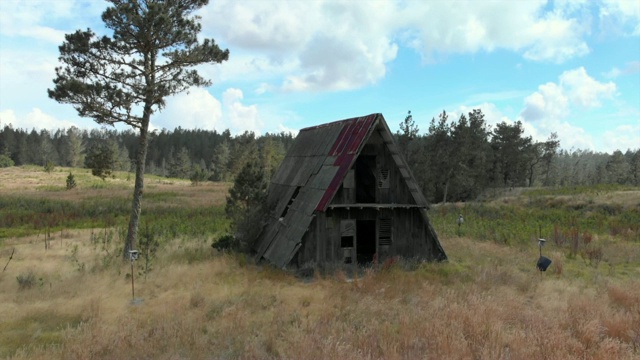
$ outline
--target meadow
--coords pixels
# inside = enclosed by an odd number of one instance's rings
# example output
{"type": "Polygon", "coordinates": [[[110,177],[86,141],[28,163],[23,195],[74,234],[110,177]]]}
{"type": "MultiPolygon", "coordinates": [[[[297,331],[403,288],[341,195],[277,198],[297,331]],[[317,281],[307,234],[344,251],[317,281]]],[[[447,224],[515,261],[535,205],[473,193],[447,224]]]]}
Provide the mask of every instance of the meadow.
{"type": "Polygon", "coordinates": [[[132,291],[131,264],[120,259],[134,181],[124,172],[104,181],[91,176],[89,170],[57,168],[50,174],[37,167],[0,168],[0,266],[4,268],[0,275],[0,359],[569,359],[640,359],[640,188],[608,187],[503,190],[488,194],[480,202],[436,205],[428,213],[450,260],[443,263],[422,263],[410,260],[385,261],[350,279],[340,271],[304,279],[287,272],[254,263],[247,255],[218,252],[209,245],[228,230],[223,208],[229,183],[203,183],[195,187],[188,181],[147,176],[140,237],[141,258],[134,264],[135,295],[132,291]],[[548,240],[541,253],[554,261],[546,272],[536,270],[539,236],[548,240]],[[65,180],[72,170],[78,187],[66,191],[65,180]],[[462,227],[455,224],[459,213],[466,219],[462,227]]]}

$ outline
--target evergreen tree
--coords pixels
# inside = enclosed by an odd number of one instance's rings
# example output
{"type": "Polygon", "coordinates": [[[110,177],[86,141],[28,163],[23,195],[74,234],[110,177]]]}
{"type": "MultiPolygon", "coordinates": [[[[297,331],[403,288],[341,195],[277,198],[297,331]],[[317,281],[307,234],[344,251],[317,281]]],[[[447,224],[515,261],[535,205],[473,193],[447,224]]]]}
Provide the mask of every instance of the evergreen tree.
{"type": "Polygon", "coordinates": [[[542,145],[542,150],[541,165],[542,169],[541,173],[544,178],[542,182],[543,186],[549,186],[555,184],[556,172],[554,165],[558,154],[557,153],[560,145],[560,141],[558,139],[557,133],[552,132],[549,137],[542,145]]]}
{"type": "Polygon", "coordinates": [[[189,153],[186,147],[182,147],[178,153],[170,156],[168,164],[168,176],[176,178],[189,178],[192,172],[192,166],[191,161],[189,157],[189,153]]]}
{"type": "Polygon", "coordinates": [[[258,151],[257,142],[255,137],[255,133],[246,130],[243,134],[236,136],[231,144],[232,145],[229,166],[230,177],[233,178],[243,169],[247,162],[255,160],[255,158],[259,156],[258,151]]]}
{"type": "Polygon", "coordinates": [[[191,180],[192,185],[196,186],[200,184],[202,182],[207,180],[207,179],[210,175],[206,169],[200,165],[195,165],[193,170],[189,179],[191,180]]]}
{"type": "Polygon", "coordinates": [[[113,31],[112,36],[99,37],[89,29],[65,35],[65,41],[60,47],[60,60],[65,66],[56,68],[55,88],[48,91],[50,97],[62,103],[71,103],[81,116],[93,118],[99,124],[113,125],[122,122],[137,130],[139,142],[135,158],[136,175],[129,226],[123,254],[126,258],[130,249],[135,248],[140,218],[149,129],[151,115],[164,107],[166,97],[182,92],[193,86],[209,86],[211,82],[201,77],[193,67],[201,64],[222,62],[228,59],[228,50],[222,51],[212,39],[205,39],[200,43],[197,38],[201,30],[200,18],[192,14],[208,3],[208,0],[189,0],[173,1],[151,0],[109,0],[113,4],[101,15],[107,29],[113,31]]]}
{"type": "Polygon", "coordinates": [[[103,140],[93,144],[88,150],[86,157],[86,167],[90,168],[92,172],[92,175],[99,177],[104,181],[107,177],[111,177],[115,171],[120,168],[119,161],[119,149],[116,142],[113,140],[103,140]]]}
{"type": "Polygon", "coordinates": [[[400,130],[397,134],[398,138],[398,144],[405,159],[409,162],[411,161],[410,146],[412,142],[418,135],[419,129],[415,122],[411,113],[411,111],[408,111],[407,115],[403,121],[399,125],[400,130]]]}
{"type": "Polygon", "coordinates": [[[494,154],[494,165],[493,174],[497,184],[504,186],[521,186],[525,184],[527,177],[527,165],[531,155],[531,148],[532,142],[531,137],[522,137],[524,130],[520,121],[511,125],[504,122],[498,124],[494,130],[491,144],[494,154]]]}
{"type": "Polygon", "coordinates": [[[489,141],[489,137],[490,133],[485,122],[483,113],[479,109],[475,109],[468,113],[468,120],[463,114],[459,119],[458,123],[454,124],[451,130],[452,143],[453,151],[451,155],[451,160],[454,171],[451,178],[452,188],[450,194],[452,200],[459,201],[466,201],[476,198],[485,189],[488,184],[487,177],[491,163],[492,153],[489,141]]]}
{"type": "Polygon", "coordinates": [[[627,151],[626,157],[630,158],[629,159],[630,175],[630,184],[636,186],[640,186],[640,148],[634,152],[627,151]]]}
{"type": "Polygon", "coordinates": [[[17,144],[18,142],[16,137],[17,135],[15,131],[10,124],[5,126],[0,133],[0,154],[5,156],[12,160],[12,164],[15,163],[17,152],[17,144]]]}
{"type": "Polygon", "coordinates": [[[262,137],[261,151],[260,152],[262,162],[262,166],[264,170],[266,181],[269,182],[272,176],[275,172],[285,156],[285,152],[284,147],[282,143],[277,141],[272,135],[267,134],[262,137]]]}
{"type": "Polygon", "coordinates": [[[610,157],[606,163],[605,168],[607,170],[609,177],[609,182],[617,184],[626,184],[629,179],[630,171],[630,167],[621,151],[617,149],[610,157]]]}
{"type": "Polygon", "coordinates": [[[77,167],[81,166],[84,162],[85,150],[85,145],[82,140],[82,135],[80,130],[75,127],[70,127],[66,132],[66,139],[64,148],[65,158],[64,165],[72,167],[77,167]]]}
{"type": "Polygon", "coordinates": [[[48,130],[41,130],[39,135],[40,139],[40,154],[42,165],[46,166],[50,162],[52,165],[59,164],[59,155],[53,143],[52,138],[48,130]]]}
{"type": "Polygon", "coordinates": [[[25,141],[24,158],[20,160],[22,164],[33,164],[43,166],[44,164],[43,160],[40,135],[37,133],[35,129],[31,129],[33,130],[26,136],[25,141]]]}
{"type": "Polygon", "coordinates": [[[77,186],[74,175],[70,172],[66,180],[66,189],[69,190],[70,190],[76,187],[77,186]]]}
{"type": "Polygon", "coordinates": [[[268,184],[263,170],[258,160],[254,159],[247,162],[235,178],[233,187],[229,190],[225,210],[227,216],[231,221],[232,230],[237,240],[238,239],[245,249],[251,248],[253,242],[257,237],[262,228],[262,217],[265,210],[264,208],[266,200],[268,184]]]}
{"type": "Polygon", "coordinates": [[[217,181],[227,181],[229,178],[229,172],[230,150],[229,142],[227,138],[224,138],[222,142],[217,145],[214,149],[211,164],[212,176],[212,180],[217,181]]]}
{"type": "Polygon", "coordinates": [[[429,156],[430,161],[428,169],[431,186],[432,201],[438,199],[442,199],[446,204],[448,190],[454,171],[454,158],[455,150],[453,147],[453,140],[451,134],[451,126],[448,122],[448,114],[443,110],[437,122],[433,119],[431,121],[428,134],[425,140],[425,151],[429,156]]]}

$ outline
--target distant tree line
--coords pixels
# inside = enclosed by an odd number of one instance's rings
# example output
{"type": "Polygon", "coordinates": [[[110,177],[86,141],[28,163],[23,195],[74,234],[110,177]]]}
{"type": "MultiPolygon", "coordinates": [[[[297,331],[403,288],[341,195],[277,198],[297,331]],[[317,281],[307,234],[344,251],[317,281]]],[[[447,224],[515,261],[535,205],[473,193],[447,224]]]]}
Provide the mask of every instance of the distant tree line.
{"type": "Polygon", "coordinates": [[[526,136],[521,122],[510,123],[502,122],[493,127],[488,126],[481,110],[476,109],[456,120],[450,120],[445,110],[429,122],[427,134],[419,135],[419,129],[410,112],[400,124],[400,130],[396,134],[399,146],[429,202],[465,201],[472,200],[491,188],[546,186],[569,186],[603,184],[640,185],[640,149],[623,151],[618,150],[611,154],[580,150],[562,150],[557,135],[553,132],[546,141],[537,142],[526,136]]]}
{"type": "MultiPolygon", "coordinates": [[[[490,188],[546,186],[570,186],[604,184],[616,184],[640,186],[640,150],[616,151],[612,154],[581,150],[563,150],[555,132],[545,141],[537,142],[526,136],[521,122],[510,123],[502,122],[493,127],[487,125],[483,113],[476,109],[454,121],[444,111],[429,122],[427,132],[422,135],[410,112],[400,124],[400,130],[395,134],[400,150],[408,161],[416,178],[429,202],[436,203],[446,201],[466,201],[475,199],[490,188]]],[[[151,132],[145,172],[161,176],[191,179],[195,181],[234,181],[245,167],[250,167],[254,173],[258,168],[263,174],[258,187],[264,187],[290,147],[294,139],[290,133],[268,134],[257,136],[250,131],[233,137],[229,131],[190,130],[179,128],[171,131],[165,129],[151,132]]],[[[94,175],[106,178],[114,171],[131,171],[133,167],[132,159],[137,150],[137,135],[131,130],[118,131],[109,129],[80,130],[74,127],[55,131],[14,129],[11,125],[4,125],[0,130],[0,167],[26,165],[85,167],[92,169],[94,175]]]]}
{"type": "MultiPolygon", "coordinates": [[[[172,131],[164,130],[151,132],[146,165],[146,173],[162,176],[190,179],[197,181],[232,181],[249,161],[255,161],[265,173],[268,180],[283,158],[293,141],[293,137],[290,133],[268,134],[257,136],[250,131],[233,137],[228,130],[222,132],[203,130],[187,130],[178,128],[172,131]]],[[[75,127],[53,131],[16,129],[9,125],[4,125],[0,130],[0,167],[27,165],[36,165],[45,166],[49,163],[58,166],[91,168],[95,176],[107,178],[115,171],[132,171],[134,167],[133,160],[138,144],[137,135],[131,130],[119,131],[105,128],[101,129],[81,130],[75,127]]]]}

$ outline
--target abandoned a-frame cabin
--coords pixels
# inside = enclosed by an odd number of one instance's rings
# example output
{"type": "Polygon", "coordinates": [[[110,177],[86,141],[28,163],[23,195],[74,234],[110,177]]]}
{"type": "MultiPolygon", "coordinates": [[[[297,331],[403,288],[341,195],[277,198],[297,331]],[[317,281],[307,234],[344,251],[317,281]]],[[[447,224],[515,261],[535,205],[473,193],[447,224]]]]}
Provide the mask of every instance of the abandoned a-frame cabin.
{"type": "Polygon", "coordinates": [[[395,256],[441,261],[447,257],[427,216],[427,203],[401,154],[381,113],[364,116],[302,129],[271,181],[268,196],[269,221],[256,241],[257,260],[264,259],[281,268],[322,267],[329,264],[365,264],[395,256]]]}

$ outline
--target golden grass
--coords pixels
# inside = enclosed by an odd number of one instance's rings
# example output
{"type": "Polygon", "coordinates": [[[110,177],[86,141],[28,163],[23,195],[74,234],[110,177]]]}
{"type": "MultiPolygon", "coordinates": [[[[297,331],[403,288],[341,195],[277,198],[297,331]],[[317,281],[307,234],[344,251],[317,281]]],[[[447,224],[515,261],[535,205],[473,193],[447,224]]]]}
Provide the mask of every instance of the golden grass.
{"type": "MultiPolygon", "coordinates": [[[[124,172],[115,172],[115,178],[109,178],[104,181],[92,175],[91,170],[87,169],[57,167],[52,173],[46,173],[42,167],[30,166],[0,168],[0,196],[5,195],[11,196],[18,194],[22,197],[31,197],[70,201],[80,201],[95,198],[131,198],[134,185],[134,179],[135,175],[124,172]],[[73,173],[77,184],[77,188],[66,191],[66,178],[71,171],[73,173]]],[[[203,182],[196,186],[192,186],[190,180],[165,178],[152,175],[145,175],[145,194],[143,198],[143,206],[166,206],[199,207],[220,205],[225,203],[228,183],[203,182]],[[164,201],[163,195],[171,196],[171,202],[164,201]]]]}
{"type": "MultiPolygon", "coordinates": [[[[148,276],[135,276],[136,303],[131,302],[130,264],[118,261],[104,266],[105,254],[91,242],[91,230],[68,230],[52,233],[51,247],[45,251],[42,235],[0,241],[0,268],[4,266],[14,248],[16,254],[0,277],[0,358],[21,359],[527,359],[640,359],[640,243],[609,241],[603,244],[606,259],[596,268],[579,258],[567,258],[564,252],[549,246],[543,253],[554,261],[547,273],[535,271],[538,247],[512,247],[460,237],[441,238],[450,260],[444,264],[423,264],[411,271],[403,270],[401,264],[377,271],[368,271],[351,281],[342,273],[304,281],[279,270],[255,265],[243,256],[216,253],[206,243],[178,239],[162,246],[148,276]],[[20,290],[16,277],[31,272],[36,276],[32,288],[20,290]]],[[[92,187],[90,173],[78,177],[80,190],[52,191],[52,183],[63,185],[69,169],[48,174],[37,168],[0,169],[0,195],[18,192],[22,195],[74,200],[95,196],[130,196],[131,183],[121,174],[107,181],[106,188],[92,187]]],[[[188,182],[147,177],[147,204],[179,204],[192,207],[223,204],[228,184],[204,184],[193,188],[188,182]]]]}
{"type": "Polygon", "coordinates": [[[534,267],[537,254],[486,242],[480,243],[464,238],[443,239],[451,260],[443,264],[423,264],[413,271],[406,271],[397,266],[381,271],[368,271],[349,282],[341,275],[315,278],[308,283],[278,270],[250,265],[240,256],[218,254],[206,248],[207,260],[190,264],[172,259],[171,253],[190,245],[179,243],[169,246],[147,278],[136,277],[136,297],[142,302],[132,306],[128,263],[101,268],[87,232],[74,232],[46,251],[36,237],[9,240],[1,251],[4,260],[7,248],[16,248],[16,255],[0,278],[0,356],[18,359],[115,359],[126,358],[187,359],[224,358],[261,359],[269,358],[432,359],[452,358],[503,359],[545,358],[550,359],[632,359],[640,357],[640,282],[630,277],[609,276],[606,270],[590,267],[577,260],[566,260],[563,274],[537,272],[534,267]],[[30,270],[43,280],[29,290],[19,290],[15,276],[30,270]],[[86,271],[78,271],[70,258],[70,249],[77,244],[79,261],[86,263],[86,271]],[[580,277],[573,277],[574,267],[583,267],[580,277]]]}

